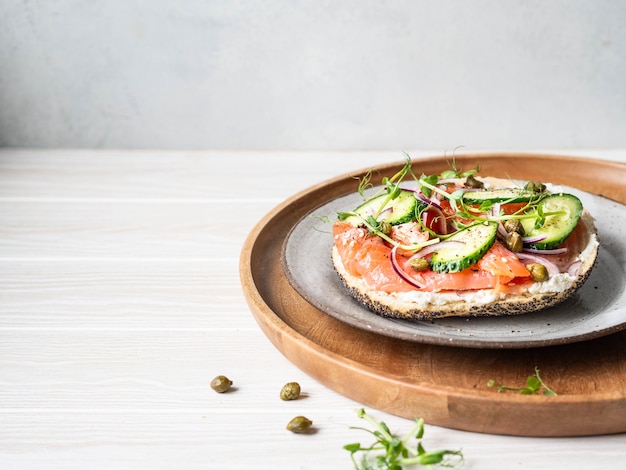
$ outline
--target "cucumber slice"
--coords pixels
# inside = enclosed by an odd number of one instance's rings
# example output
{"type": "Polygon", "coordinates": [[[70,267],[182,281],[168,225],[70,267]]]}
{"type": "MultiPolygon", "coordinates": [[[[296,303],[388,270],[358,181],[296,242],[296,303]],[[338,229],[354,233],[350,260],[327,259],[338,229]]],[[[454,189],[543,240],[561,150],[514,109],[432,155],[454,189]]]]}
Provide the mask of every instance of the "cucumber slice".
{"type": "Polygon", "coordinates": [[[449,245],[441,249],[434,252],[431,259],[431,270],[442,273],[450,273],[462,271],[479,261],[495,242],[497,234],[498,224],[495,222],[486,222],[473,225],[461,230],[451,236],[446,240],[460,242],[463,244],[455,245],[449,245]]]}
{"type": "Polygon", "coordinates": [[[359,216],[350,216],[344,220],[354,225],[358,226],[363,224],[363,219],[366,219],[378,213],[377,221],[382,222],[386,222],[392,225],[396,225],[416,219],[416,209],[418,201],[413,192],[401,190],[397,197],[391,200],[379,211],[380,207],[384,204],[388,197],[386,193],[366,201],[353,211],[359,216]]]}
{"type": "Polygon", "coordinates": [[[553,249],[562,244],[575,228],[581,216],[583,209],[583,205],[579,198],[571,194],[563,193],[547,196],[530,212],[526,214],[536,214],[537,218],[523,219],[521,222],[525,232],[526,237],[538,238],[543,237],[540,241],[533,242],[528,244],[529,247],[537,249],[553,249]],[[541,213],[545,214],[550,212],[562,212],[562,214],[545,216],[545,221],[541,226],[536,227],[537,220],[541,213]]]}
{"type": "Polygon", "coordinates": [[[480,204],[487,201],[495,203],[500,202],[515,203],[528,202],[537,197],[536,193],[520,188],[501,188],[503,189],[472,191],[467,191],[463,193],[463,199],[466,203],[475,204],[480,204]]]}

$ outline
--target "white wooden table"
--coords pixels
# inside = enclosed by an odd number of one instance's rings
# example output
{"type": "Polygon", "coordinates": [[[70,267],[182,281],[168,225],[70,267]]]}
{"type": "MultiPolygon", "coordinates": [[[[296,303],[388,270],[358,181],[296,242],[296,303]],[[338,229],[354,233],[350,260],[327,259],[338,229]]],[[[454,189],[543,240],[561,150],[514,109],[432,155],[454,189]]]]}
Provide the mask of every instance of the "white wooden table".
{"type": "MultiPolygon", "coordinates": [[[[286,360],[261,332],[250,313],[240,287],[238,268],[241,245],[256,222],[278,203],[301,190],[331,177],[380,163],[402,161],[401,152],[289,153],[154,151],[40,151],[0,149],[0,469],[223,469],[228,468],[351,469],[349,454],[341,446],[355,441],[370,442],[366,434],[349,428],[362,424],[353,411],[360,405],[319,384],[286,360]],[[285,431],[286,423],[297,414],[313,419],[316,432],[308,436],[285,431]],[[300,382],[304,397],[291,403],[279,400],[279,389],[288,381],[300,382]],[[217,395],[209,386],[210,379],[222,373],[234,380],[233,392],[217,395]]],[[[532,468],[536,469],[621,468],[626,460],[626,435],[573,438],[523,438],[475,434],[427,425],[424,443],[427,449],[450,448],[464,450],[466,469],[532,468]]],[[[626,162],[626,150],[553,152],[626,162]]],[[[412,422],[374,410],[367,410],[400,434],[409,430],[412,422]]],[[[411,152],[412,156],[434,155],[441,152],[411,152]]]]}

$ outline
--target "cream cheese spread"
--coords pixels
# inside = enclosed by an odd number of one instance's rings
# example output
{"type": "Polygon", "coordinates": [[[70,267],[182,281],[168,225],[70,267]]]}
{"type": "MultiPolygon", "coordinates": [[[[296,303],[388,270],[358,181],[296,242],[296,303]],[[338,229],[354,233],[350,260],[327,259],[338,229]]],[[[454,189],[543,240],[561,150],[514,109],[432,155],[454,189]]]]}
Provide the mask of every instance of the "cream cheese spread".
{"type": "Polygon", "coordinates": [[[392,297],[402,302],[409,302],[414,303],[417,308],[424,308],[435,305],[440,306],[455,302],[464,301],[482,305],[491,303],[499,299],[504,298],[504,294],[498,294],[492,289],[478,290],[480,291],[452,292],[433,292],[413,291],[388,294],[392,297]]]}

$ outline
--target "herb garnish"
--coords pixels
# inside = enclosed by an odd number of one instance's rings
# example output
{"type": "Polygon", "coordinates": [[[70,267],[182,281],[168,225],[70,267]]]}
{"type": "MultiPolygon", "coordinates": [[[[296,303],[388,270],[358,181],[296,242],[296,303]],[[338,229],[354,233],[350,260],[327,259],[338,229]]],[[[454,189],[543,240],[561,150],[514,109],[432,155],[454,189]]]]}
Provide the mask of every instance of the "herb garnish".
{"type": "MultiPolygon", "coordinates": [[[[454,222],[459,229],[488,221],[494,221],[501,222],[512,219],[536,219],[535,227],[540,229],[548,216],[563,215],[564,211],[556,211],[544,212],[540,202],[547,194],[543,185],[537,187],[538,183],[533,183],[524,188],[520,188],[520,192],[533,192],[534,196],[526,204],[513,214],[493,213],[494,203],[490,201],[483,201],[478,207],[466,203],[463,197],[465,190],[460,188],[449,193],[445,185],[451,180],[463,178],[472,178],[481,171],[479,165],[467,171],[458,168],[454,159],[447,164],[451,167],[438,174],[416,176],[412,169],[412,161],[408,154],[404,153],[406,160],[402,168],[390,178],[386,177],[382,178],[382,187],[373,195],[366,197],[364,191],[373,187],[371,182],[372,172],[366,173],[360,180],[358,190],[359,194],[365,199],[371,199],[386,193],[387,197],[374,214],[362,219],[362,224],[372,233],[381,237],[392,244],[398,244],[386,236],[383,223],[378,220],[381,213],[388,203],[398,197],[403,189],[399,185],[408,177],[412,178],[425,198],[431,198],[436,197],[440,200],[447,200],[456,216],[454,222]]],[[[442,235],[434,233],[421,222],[421,213],[429,207],[419,204],[415,219],[422,227],[426,231],[440,240],[447,238],[453,234],[442,235]]],[[[338,220],[345,220],[350,217],[361,217],[353,211],[338,212],[338,220]]],[[[401,247],[417,251],[424,246],[401,247]]],[[[511,201],[502,201],[498,205],[504,205],[511,201]]]]}
{"type": "Polygon", "coordinates": [[[527,378],[525,387],[512,387],[498,384],[492,379],[487,382],[487,387],[497,387],[498,392],[502,393],[506,391],[519,391],[520,394],[528,395],[537,394],[543,389],[543,395],[554,396],[558,394],[555,392],[544,383],[540,376],[538,367],[535,367],[535,373],[527,378]]]}
{"type": "Polygon", "coordinates": [[[420,440],[424,433],[424,419],[415,419],[416,424],[413,428],[404,438],[400,439],[392,433],[384,422],[375,420],[362,409],[356,410],[358,417],[367,421],[373,426],[374,430],[358,427],[352,428],[366,431],[375,438],[375,442],[369,446],[363,446],[359,443],[345,445],[344,449],[350,452],[350,456],[355,468],[359,470],[396,470],[422,465],[432,469],[433,465],[452,468],[461,466],[463,459],[462,451],[457,450],[441,450],[426,452],[420,440]],[[417,440],[416,444],[411,444],[410,440],[417,440]],[[361,458],[357,459],[359,452],[361,458]]]}

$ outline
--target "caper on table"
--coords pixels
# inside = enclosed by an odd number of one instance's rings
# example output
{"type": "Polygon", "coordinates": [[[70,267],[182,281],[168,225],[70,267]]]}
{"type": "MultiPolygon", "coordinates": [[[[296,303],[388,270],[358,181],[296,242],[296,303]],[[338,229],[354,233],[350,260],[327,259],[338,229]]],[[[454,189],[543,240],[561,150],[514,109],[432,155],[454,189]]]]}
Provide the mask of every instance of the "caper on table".
{"type": "Polygon", "coordinates": [[[223,393],[228,391],[231,387],[233,383],[230,379],[223,375],[218,375],[211,381],[210,385],[213,390],[219,393],[223,393]]]}
{"type": "Polygon", "coordinates": [[[306,433],[311,430],[312,422],[311,420],[303,416],[296,416],[287,424],[286,429],[292,432],[297,433],[306,433]]]}
{"type": "Polygon", "coordinates": [[[301,388],[300,385],[296,382],[289,382],[283,386],[280,392],[280,398],[285,401],[294,400],[300,397],[301,388]]]}

